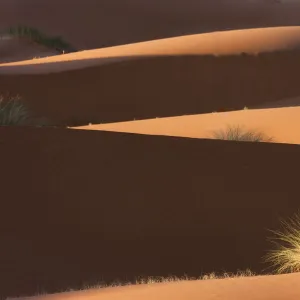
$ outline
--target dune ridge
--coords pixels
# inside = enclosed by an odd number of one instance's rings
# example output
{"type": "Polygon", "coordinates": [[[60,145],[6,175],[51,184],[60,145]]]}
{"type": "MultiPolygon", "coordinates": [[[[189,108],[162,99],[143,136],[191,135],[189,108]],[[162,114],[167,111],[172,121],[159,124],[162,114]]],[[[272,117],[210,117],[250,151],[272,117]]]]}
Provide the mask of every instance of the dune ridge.
{"type": "Polygon", "coordinates": [[[105,63],[114,62],[130,59],[150,56],[191,55],[231,55],[244,53],[251,54],[255,54],[269,52],[300,49],[300,26],[289,27],[259,28],[239,30],[235,30],[207,33],[163,39],[100,49],[71,53],[32,60],[6,63],[0,64],[0,74],[10,73],[23,73],[23,74],[58,72],[98,65],[105,63]],[[70,62],[59,66],[58,62],[70,62]],[[56,63],[54,66],[49,63],[56,63]]]}
{"type": "Polygon", "coordinates": [[[227,126],[239,126],[251,130],[259,130],[274,138],[273,142],[282,143],[289,143],[300,144],[300,132],[295,129],[300,127],[300,122],[299,117],[300,111],[300,107],[288,107],[284,108],[264,109],[249,109],[238,111],[230,112],[183,116],[164,118],[159,118],[147,120],[141,120],[122,122],[103,124],[92,124],[85,126],[74,127],[74,129],[100,130],[131,133],[153,135],[162,135],[183,137],[196,138],[213,138],[212,133],[217,130],[226,129],[227,126]]]}
{"type": "Polygon", "coordinates": [[[0,32],[7,32],[7,28],[29,28],[44,33],[36,38],[64,54],[64,49],[45,39],[67,41],[80,52],[60,55],[21,39],[0,39],[0,124],[19,125],[20,107],[31,114],[32,126],[0,126],[1,188],[0,233],[0,299],[39,300],[122,300],[204,299],[209,300],[299,300],[299,273],[271,276],[277,270],[262,258],[274,247],[269,239],[280,226],[280,219],[291,217],[299,208],[299,129],[300,1],[286,0],[72,0],[5,0],[0,2],[0,32]],[[127,286],[60,293],[67,290],[103,284],[134,282],[136,278],[163,277],[200,277],[213,272],[217,277],[249,269],[260,276],[127,286]],[[244,126],[248,130],[257,129],[274,139],[274,143],[246,143],[211,139],[210,132],[223,129],[229,125],[244,126]],[[3,99],[17,99],[19,106],[5,106],[3,99]],[[29,58],[47,55],[39,59],[29,58]]]}
{"type": "Polygon", "coordinates": [[[195,114],[235,110],[294,97],[298,97],[300,93],[298,77],[300,51],[287,51],[278,53],[266,53],[255,56],[247,55],[219,56],[185,56],[155,57],[116,63],[50,74],[40,74],[0,75],[0,90],[21,95],[31,111],[39,116],[49,118],[53,124],[72,126],[123,121],[161,117],[178,116],[186,114],[195,114]]]}
{"type": "Polygon", "coordinates": [[[100,298],[104,300],[137,300],[142,299],[149,300],[160,299],[158,300],[170,299],[179,300],[183,299],[198,300],[200,294],[202,299],[209,300],[240,300],[242,296],[246,300],[280,300],[284,299],[295,300],[299,299],[300,295],[300,289],[296,287],[297,283],[300,278],[300,274],[294,274],[271,276],[263,276],[244,278],[239,278],[201,281],[187,281],[172,283],[162,283],[138,286],[134,286],[111,288],[107,288],[100,290],[93,290],[65,293],[24,298],[14,298],[9,300],[75,300],[95,300],[100,298]]]}

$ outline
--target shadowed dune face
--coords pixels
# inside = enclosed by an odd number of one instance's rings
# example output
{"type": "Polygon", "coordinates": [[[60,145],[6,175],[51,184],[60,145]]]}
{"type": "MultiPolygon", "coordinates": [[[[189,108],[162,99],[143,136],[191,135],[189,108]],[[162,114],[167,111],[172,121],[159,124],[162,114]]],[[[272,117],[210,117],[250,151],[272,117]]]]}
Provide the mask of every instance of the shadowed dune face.
{"type": "Polygon", "coordinates": [[[218,57],[210,56],[197,56],[157,57],[127,61],[83,69],[51,74],[23,75],[0,75],[0,90],[22,95],[32,111],[39,115],[49,118],[56,124],[63,124],[72,126],[106,122],[123,121],[137,119],[213,112],[240,109],[246,106],[251,106],[292,97],[299,96],[300,90],[298,74],[300,66],[299,51],[278,53],[270,53],[253,56],[247,55],[218,57]]]}
{"type": "Polygon", "coordinates": [[[131,279],[136,276],[158,275],[165,276],[170,274],[196,276],[202,273],[243,270],[247,268],[260,273],[266,266],[262,264],[261,258],[272,245],[265,240],[269,234],[266,229],[275,229],[280,226],[278,218],[291,216],[299,208],[298,193],[298,167],[300,162],[299,147],[294,145],[255,144],[160,137],[89,131],[37,128],[1,128],[0,130],[1,140],[0,154],[2,158],[12,157],[2,161],[1,193],[2,203],[0,214],[0,244],[6,246],[0,248],[0,275],[2,296],[12,296],[32,294],[43,288],[48,292],[79,286],[86,282],[92,284],[100,280],[131,279]]]}
{"type": "Polygon", "coordinates": [[[266,1],[214,0],[216,1],[198,0],[175,1],[145,0],[104,0],[66,1],[54,0],[41,3],[39,0],[15,1],[1,1],[0,8],[0,28],[22,24],[38,28],[47,34],[62,36],[78,49],[90,49],[174,36],[220,30],[259,27],[300,25],[299,17],[300,3],[285,1],[279,5],[275,3],[266,3],[266,1]]]}

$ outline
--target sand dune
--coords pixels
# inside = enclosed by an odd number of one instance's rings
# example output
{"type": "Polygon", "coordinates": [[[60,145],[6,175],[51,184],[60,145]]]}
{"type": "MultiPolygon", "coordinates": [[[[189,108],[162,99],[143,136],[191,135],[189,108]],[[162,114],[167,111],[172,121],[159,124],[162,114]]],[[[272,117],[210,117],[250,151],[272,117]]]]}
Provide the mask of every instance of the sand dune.
{"type": "Polygon", "coordinates": [[[138,60],[133,60],[80,69],[48,74],[22,74],[0,75],[0,91],[21,95],[28,105],[31,111],[39,116],[48,118],[53,124],[73,126],[140,119],[175,116],[241,109],[245,106],[252,106],[293,97],[298,97],[300,93],[298,74],[300,66],[300,52],[292,50],[279,53],[267,53],[254,56],[248,55],[216,56],[198,56],[190,55],[150,57],[138,60]]]}
{"type": "Polygon", "coordinates": [[[166,118],[158,118],[154,119],[104,124],[92,125],[80,127],[75,127],[75,129],[100,130],[143,134],[175,136],[197,138],[213,138],[213,131],[225,129],[228,126],[240,126],[247,129],[261,131],[274,139],[274,142],[285,143],[291,143],[300,144],[300,132],[296,129],[300,127],[300,107],[291,107],[287,108],[259,109],[220,113],[214,113],[198,115],[194,115],[166,118]]]}
{"type": "Polygon", "coordinates": [[[261,0],[256,1],[240,0],[216,0],[212,1],[204,0],[167,0],[163,1],[159,0],[84,0],[63,1],[57,0],[46,1],[32,0],[18,0],[10,1],[6,0],[0,2],[0,29],[18,24],[35,27],[49,35],[61,36],[79,49],[91,49],[175,36],[222,30],[261,27],[300,25],[299,16],[300,2],[284,1],[279,5],[261,0]]]}
{"type": "MultiPolygon", "coordinates": [[[[34,295],[40,292],[55,293],[101,282],[132,281],[137,277],[160,276],[198,276],[212,272],[221,273],[249,269],[260,274],[272,272],[262,258],[273,246],[267,239],[280,225],[279,219],[292,216],[299,208],[299,175],[300,156],[299,141],[299,107],[283,107],[299,104],[300,34],[300,1],[238,0],[71,0],[2,0],[0,4],[0,32],[11,26],[23,25],[35,28],[47,37],[60,36],[80,52],[54,56],[48,49],[16,39],[0,39],[0,93],[6,95],[20,95],[40,127],[0,127],[1,187],[0,231],[0,298],[34,295]],[[242,143],[200,139],[214,129],[221,129],[229,123],[236,123],[264,131],[280,143],[242,143]],[[267,107],[271,105],[283,108],[229,112],[247,107],[267,107]],[[60,128],[86,125],[90,123],[99,124],[79,130],[60,128]],[[33,60],[33,56],[52,56],[33,60]],[[133,119],[150,119],[133,123],[133,119]],[[46,124],[54,127],[40,128],[46,124]]],[[[31,300],[99,299],[150,299],[295,300],[300,296],[298,286],[299,274],[290,275],[135,286],[40,296],[31,300]]]]}
{"type": "Polygon", "coordinates": [[[256,29],[235,30],[192,35],[144,42],[101,49],[78,52],[74,53],[18,62],[6,63],[0,65],[0,74],[10,73],[21,74],[27,74],[59,72],[98,65],[135,58],[159,56],[190,55],[231,55],[245,53],[250,54],[254,54],[287,50],[300,50],[300,26],[296,27],[254,28],[256,29]]]}
{"type": "MultiPolygon", "coordinates": [[[[0,92],[9,95],[20,95],[35,119],[54,128],[26,127],[0,127],[1,186],[0,233],[0,281],[0,298],[34,295],[39,292],[56,293],[69,288],[78,289],[85,284],[93,285],[99,282],[130,281],[140,276],[198,276],[212,272],[221,273],[249,269],[263,275],[270,271],[262,258],[273,246],[267,239],[271,234],[268,229],[279,229],[279,219],[292,216],[299,208],[299,172],[300,156],[299,137],[299,107],[283,107],[299,104],[300,36],[299,1],[223,0],[96,0],[74,1],[0,0],[0,31],[19,24],[36,28],[47,36],[60,36],[81,52],[30,60],[33,56],[53,55],[47,49],[18,40],[0,40],[0,92]],[[229,123],[236,123],[263,131],[280,143],[241,143],[202,139],[214,129],[221,129],[229,123]],[[269,107],[273,105],[283,108],[228,112],[246,107],[269,107]],[[86,125],[90,123],[99,124],[75,129],[59,128],[86,125]]],[[[295,286],[300,274],[289,275],[135,286],[48,295],[31,298],[36,300],[95,299],[145,299],[268,300],[297,300],[300,292],[295,286]]]]}
{"type": "Polygon", "coordinates": [[[28,104],[34,114],[49,119],[49,124],[74,126],[92,123],[110,122],[191,114],[241,109],[245,106],[253,106],[292,97],[298,97],[300,93],[298,77],[300,51],[296,50],[300,42],[300,27],[286,27],[243,30],[194,35],[93,50],[16,63],[0,65],[0,91],[20,94],[28,104]],[[258,52],[258,55],[234,55],[240,52],[258,52]],[[138,60],[125,60],[133,57],[139,57],[138,60]],[[210,55],[216,53],[220,56],[210,55]]]}
{"type": "Polygon", "coordinates": [[[2,296],[34,295],[41,288],[50,293],[71,288],[81,287],[83,283],[93,284],[103,280],[107,281],[121,279],[132,280],[135,276],[199,275],[212,272],[234,272],[248,268],[256,272],[262,272],[266,267],[261,258],[273,245],[266,240],[270,233],[266,230],[279,228],[279,217],[288,218],[299,208],[298,167],[300,162],[299,147],[295,145],[260,143],[254,144],[127,134],[95,131],[37,128],[20,128],[0,127],[1,142],[0,155],[5,158],[1,165],[1,187],[2,207],[0,213],[0,243],[6,247],[0,247],[0,278],[2,296]]]}
{"type": "Polygon", "coordinates": [[[180,300],[184,299],[189,300],[196,300],[200,299],[205,300],[238,300],[242,299],[249,300],[298,300],[300,297],[300,289],[297,284],[300,278],[300,274],[294,274],[274,276],[263,276],[247,278],[241,278],[201,281],[189,281],[173,283],[165,283],[137,286],[133,286],[112,288],[108,288],[100,290],[94,290],[47,295],[27,298],[18,298],[10,300],[93,300],[99,299],[104,300],[162,300],[169,299],[180,300]]]}

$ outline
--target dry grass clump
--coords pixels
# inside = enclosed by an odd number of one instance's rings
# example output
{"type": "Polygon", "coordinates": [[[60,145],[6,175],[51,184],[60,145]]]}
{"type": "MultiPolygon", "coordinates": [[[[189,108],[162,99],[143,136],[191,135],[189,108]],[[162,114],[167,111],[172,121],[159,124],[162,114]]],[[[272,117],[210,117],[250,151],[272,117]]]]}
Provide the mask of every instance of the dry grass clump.
{"type": "MultiPolygon", "coordinates": [[[[140,285],[144,284],[148,285],[160,283],[177,282],[184,281],[199,280],[203,280],[226,279],[232,278],[251,277],[257,275],[249,269],[244,270],[246,271],[239,271],[236,273],[224,273],[221,275],[217,275],[216,273],[212,273],[204,275],[197,277],[190,277],[186,275],[180,277],[176,276],[166,276],[168,277],[161,276],[139,277],[132,281],[115,281],[109,284],[101,282],[93,285],[89,284],[83,284],[82,288],[76,289],[71,288],[59,291],[62,293],[67,292],[82,291],[94,289],[98,289],[116,287],[135,285],[140,285]]],[[[44,290],[39,290],[34,296],[40,296],[49,294],[44,290]]]]}
{"type": "Polygon", "coordinates": [[[245,129],[239,126],[229,126],[225,129],[218,130],[213,132],[212,137],[215,139],[224,140],[237,141],[258,142],[269,142],[273,141],[273,138],[269,137],[263,133],[259,131],[255,130],[251,130],[245,129]]]}
{"type": "Polygon", "coordinates": [[[246,271],[238,271],[236,274],[232,273],[224,273],[221,275],[217,275],[216,273],[212,273],[204,275],[197,277],[190,277],[186,275],[182,276],[167,276],[169,277],[160,276],[140,277],[133,281],[126,282],[122,281],[116,281],[110,284],[101,283],[94,285],[89,285],[87,284],[83,286],[82,290],[91,289],[97,289],[111,287],[126,286],[131,285],[152,284],[161,283],[176,282],[183,281],[200,280],[204,280],[223,279],[230,278],[249,277],[257,275],[249,269],[244,270],[246,271]]]}
{"type": "Polygon", "coordinates": [[[281,219],[282,230],[275,231],[269,230],[275,235],[269,239],[275,247],[275,249],[268,252],[266,256],[264,257],[264,261],[270,263],[277,273],[283,273],[300,272],[300,213],[298,212],[294,217],[290,218],[286,221],[281,219]]]}
{"type": "Polygon", "coordinates": [[[19,96],[10,98],[6,98],[0,95],[0,126],[4,126],[25,125],[26,123],[30,118],[30,114],[29,111],[25,105],[21,100],[19,96]]]}

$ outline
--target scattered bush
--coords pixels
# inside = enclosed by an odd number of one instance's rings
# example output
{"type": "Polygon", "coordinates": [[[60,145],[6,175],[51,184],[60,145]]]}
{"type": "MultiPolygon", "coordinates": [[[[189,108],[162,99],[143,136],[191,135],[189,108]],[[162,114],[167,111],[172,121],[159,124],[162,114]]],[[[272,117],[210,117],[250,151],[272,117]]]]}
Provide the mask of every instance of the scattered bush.
{"type": "Polygon", "coordinates": [[[258,142],[271,142],[272,138],[267,136],[261,132],[254,130],[249,130],[243,129],[239,126],[229,126],[224,130],[218,130],[213,132],[213,138],[223,140],[239,141],[258,142]]]}
{"type": "Polygon", "coordinates": [[[300,272],[300,214],[298,213],[292,218],[287,221],[282,220],[281,222],[283,230],[277,231],[269,230],[275,235],[269,239],[274,245],[276,249],[269,251],[265,257],[264,256],[264,261],[268,263],[279,273],[300,272]]]}
{"type": "Polygon", "coordinates": [[[76,51],[70,44],[66,42],[60,37],[51,37],[47,36],[39,31],[37,29],[26,26],[19,25],[17,26],[8,28],[5,33],[9,35],[21,38],[27,38],[34,42],[56,50],[62,52],[72,52],[76,51]]]}
{"type": "Polygon", "coordinates": [[[24,125],[25,125],[28,120],[29,120],[30,114],[24,103],[21,101],[20,97],[9,98],[7,99],[2,96],[0,96],[0,126],[24,125]]]}

